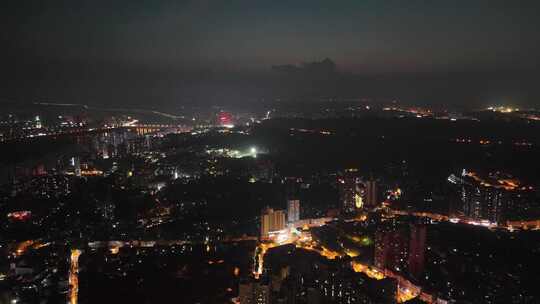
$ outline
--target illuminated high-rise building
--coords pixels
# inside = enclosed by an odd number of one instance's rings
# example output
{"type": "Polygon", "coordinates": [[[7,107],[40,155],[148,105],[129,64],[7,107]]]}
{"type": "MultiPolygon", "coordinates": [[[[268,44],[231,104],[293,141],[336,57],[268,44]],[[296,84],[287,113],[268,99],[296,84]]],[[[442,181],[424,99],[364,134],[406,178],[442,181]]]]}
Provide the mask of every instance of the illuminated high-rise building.
{"type": "Polygon", "coordinates": [[[81,169],[80,158],[78,157],[72,157],[70,161],[71,165],[73,168],[75,176],[81,177],[81,169]]]}
{"type": "Polygon", "coordinates": [[[268,238],[270,233],[276,231],[283,230],[286,226],[286,220],[285,211],[281,210],[275,210],[271,208],[267,208],[263,210],[261,217],[261,238],[268,238]]]}
{"type": "Polygon", "coordinates": [[[421,224],[413,224],[410,228],[409,256],[408,269],[409,274],[415,279],[419,279],[422,274],[424,270],[425,260],[426,234],[426,226],[421,224]]]}
{"type": "Polygon", "coordinates": [[[375,207],[378,205],[377,184],[375,180],[369,180],[364,184],[366,185],[365,192],[365,197],[364,202],[366,207],[375,207]]]}
{"type": "Polygon", "coordinates": [[[287,201],[287,218],[289,223],[295,222],[299,220],[300,218],[300,201],[297,199],[292,199],[287,201]]]}
{"type": "Polygon", "coordinates": [[[387,269],[398,272],[403,272],[407,266],[409,253],[409,235],[407,227],[401,227],[393,224],[379,227],[375,234],[375,247],[374,262],[375,266],[381,269],[387,269]]]}
{"type": "Polygon", "coordinates": [[[448,181],[458,186],[460,194],[461,208],[458,208],[460,214],[473,220],[482,221],[486,221],[497,224],[503,224],[510,219],[518,219],[525,210],[529,209],[535,200],[533,187],[527,186],[520,183],[520,181],[512,177],[498,172],[485,175],[481,175],[477,173],[464,170],[460,176],[452,174],[448,177],[448,181]]]}
{"type": "Polygon", "coordinates": [[[357,208],[357,202],[362,203],[361,199],[359,200],[358,196],[360,193],[360,181],[358,175],[357,169],[346,169],[344,174],[338,178],[338,186],[340,201],[342,205],[342,210],[346,213],[350,213],[354,212],[357,208]]]}

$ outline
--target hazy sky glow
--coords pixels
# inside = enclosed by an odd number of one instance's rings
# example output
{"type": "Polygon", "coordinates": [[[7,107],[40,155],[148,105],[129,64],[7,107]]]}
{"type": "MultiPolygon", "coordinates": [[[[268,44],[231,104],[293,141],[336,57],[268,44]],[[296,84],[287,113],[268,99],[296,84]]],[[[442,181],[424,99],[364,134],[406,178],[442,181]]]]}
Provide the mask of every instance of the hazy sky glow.
{"type": "MultiPolygon", "coordinates": [[[[336,62],[340,70],[361,75],[384,75],[424,73],[512,71],[537,74],[540,58],[539,20],[540,4],[536,1],[479,0],[435,1],[377,1],[373,0],[335,1],[306,0],[288,1],[245,1],[241,0],[219,1],[138,1],[134,0],[100,1],[53,1],[6,1],[0,17],[5,21],[0,38],[3,46],[1,64],[6,67],[1,75],[9,97],[28,96],[23,89],[33,88],[33,96],[42,92],[52,97],[72,95],[50,87],[63,85],[53,78],[74,80],[64,74],[76,74],[77,86],[83,88],[112,74],[132,78],[135,71],[140,74],[140,80],[161,78],[171,82],[182,73],[182,79],[192,79],[185,74],[206,69],[227,72],[242,73],[267,72],[271,66],[330,58],[336,62]],[[44,88],[35,91],[36,86],[44,88]]],[[[103,91],[101,83],[96,88],[103,91]]]]}

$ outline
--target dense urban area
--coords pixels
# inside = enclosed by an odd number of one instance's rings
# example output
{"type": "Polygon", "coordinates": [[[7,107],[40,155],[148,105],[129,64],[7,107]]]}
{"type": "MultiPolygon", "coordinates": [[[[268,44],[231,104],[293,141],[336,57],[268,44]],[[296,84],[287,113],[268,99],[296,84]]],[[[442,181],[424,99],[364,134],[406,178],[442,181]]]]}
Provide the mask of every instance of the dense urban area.
{"type": "Polygon", "coordinates": [[[173,113],[141,109],[94,107],[74,104],[36,103],[3,111],[0,117],[0,303],[284,303],[540,303],[540,293],[534,279],[540,265],[540,162],[540,111],[501,106],[464,111],[405,106],[396,101],[378,102],[362,99],[315,101],[306,106],[301,103],[276,102],[248,110],[231,107],[183,108],[173,113]]]}

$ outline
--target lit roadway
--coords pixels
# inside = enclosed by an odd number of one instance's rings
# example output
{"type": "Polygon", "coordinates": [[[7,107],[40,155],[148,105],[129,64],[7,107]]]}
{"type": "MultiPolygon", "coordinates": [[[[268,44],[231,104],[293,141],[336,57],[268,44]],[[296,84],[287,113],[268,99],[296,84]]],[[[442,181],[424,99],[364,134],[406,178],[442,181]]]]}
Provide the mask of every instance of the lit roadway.
{"type": "Polygon", "coordinates": [[[79,265],[79,258],[82,252],[78,249],[72,249],[71,252],[70,259],[69,282],[70,289],[69,292],[69,304],[77,304],[78,302],[79,280],[78,281],[79,265]]]}
{"type": "Polygon", "coordinates": [[[456,224],[462,224],[485,227],[491,229],[505,229],[509,231],[522,230],[540,230],[540,219],[519,221],[520,220],[512,221],[507,221],[506,225],[502,225],[494,223],[484,220],[477,220],[469,218],[462,217],[458,218],[434,213],[426,212],[410,212],[398,210],[388,209],[389,213],[393,215],[403,215],[419,217],[428,218],[435,221],[442,222],[446,222],[456,224]]]}
{"type": "Polygon", "coordinates": [[[103,126],[95,128],[83,127],[72,127],[59,130],[52,130],[42,129],[37,133],[14,137],[0,139],[0,142],[7,142],[27,139],[46,138],[54,138],[60,136],[79,135],[99,133],[122,129],[135,129],[137,132],[146,134],[165,129],[175,129],[183,131],[190,129],[180,125],[162,124],[140,124],[136,119],[123,124],[112,126],[103,126]]]}
{"type": "MultiPolygon", "coordinates": [[[[92,248],[108,248],[112,254],[117,254],[121,247],[143,247],[166,246],[173,246],[193,244],[204,244],[204,242],[194,242],[179,240],[159,240],[143,241],[135,240],[133,241],[94,241],[88,242],[88,246],[92,248]]],[[[70,265],[68,278],[70,289],[68,294],[69,304],[78,304],[79,284],[79,280],[78,276],[79,272],[79,258],[83,251],[79,249],[73,248],[70,252],[70,265]]],[[[52,244],[49,242],[43,242],[39,240],[29,240],[11,245],[10,254],[17,257],[24,255],[28,250],[35,250],[52,244]]],[[[257,237],[244,236],[246,237],[225,239],[219,242],[221,243],[251,241],[258,241],[257,237]]]]}
{"type": "MultiPolygon", "coordinates": [[[[259,278],[263,272],[264,266],[264,257],[267,251],[271,248],[288,244],[293,244],[297,247],[316,252],[328,259],[332,260],[347,255],[353,257],[357,254],[350,252],[342,253],[331,250],[323,246],[312,239],[309,230],[299,231],[295,229],[287,229],[274,236],[272,240],[260,242],[254,255],[253,274],[255,278],[259,278]]],[[[353,271],[363,273],[373,279],[380,280],[388,277],[396,279],[398,283],[397,297],[397,301],[401,303],[417,297],[428,303],[435,303],[437,299],[434,297],[422,291],[421,287],[415,285],[405,278],[398,274],[386,269],[379,269],[373,266],[363,264],[353,261],[350,266],[353,271]]],[[[204,244],[204,242],[194,242],[179,240],[166,240],[144,241],[135,240],[133,241],[96,241],[87,243],[90,248],[109,248],[112,254],[117,254],[121,247],[143,247],[166,246],[174,246],[192,244],[204,244]]],[[[78,279],[79,267],[79,257],[83,252],[79,249],[72,249],[70,257],[69,284],[70,284],[69,299],[69,304],[77,304],[79,287],[78,279]]],[[[25,241],[14,246],[12,254],[16,256],[22,256],[27,250],[36,249],[50,245],[50,243],[43,243],[39,241],[25,241]]],[[[225,239],[219,242],[225,243],[229,242],[258,241],[257,237],[248,237],[225,239]]],[[[363,220],[362,217],[356,220],[363,220]]]]}
{"type": "MultiPolygon", "coordinates": [[[[286,229],[273,237],[273,239],[259,243],[254,253],[253,274],[255,278],[259,278],[263,272],[264,266],[264,257],[267,251],[271,248],[288,244],[293,244],[297,247],[316,252],[328,259],[332,260],[347,255],[353,257],[357,255],[351,251],[344,254],[329,249],[316,242],[311,236],[309,230],[286,229]]],[[[371,265],[367,265],[354,261],[350,265],[352,270],[363,273],[372,279],[379,280],[389,277],[397,280],[398,284],[397,297],[397,301],[401,303],[417,297],[428,303],[435,303],[437,299],[434,297],[422,291],[421,287],[415,285],[405,278],[387,269],[379,269],[371,265]]],[[[166,240],[144,241],[135,240],[131,241],[98,241],[88,242],[89,248],[109,248],[112,254],[117,254],[122,247],[143,247],[166,246],[174,246],[192,244],[206,244],[203,242],[195,242],[179,240],[166,240]]],[[[79,258],[82,253],[81,249],[71,249],[70,261],[69,282],[70,285],[69,298],[69,304],[77,304],[79,287],[78,281],[79,265],[79,258]]],[[[36,249],[50,245],[50,243],[45,243],[38,241],[25,241],[14,246],[11,253],[15,256],[22,256],[27,250],[36,249]]],[[[226,239],[219,241],[220,243],[250,241],[257,241],[258,237],[248,236],[246,237],[226,239]]],[[[365,218],[358,218],[357,221],[365,220],[365,218]]],[[[323,222],[317,226],[325,225],[323,222]]]]}
{"type": "MultiPolygon", "coordinates": [[[[320,255],[332,260],[345,255],[326,248],[313,240],[309,231],[298,231],[295,229],[291,229],[277,235],[273,240],[265,242],[260,242],[254,255],[253,274],[255,278],[259,278],[263,272],[264,266],[264,256],[268,249],[288,244],[294,244],[297,248],[301,248],[319,253],[320,255]]],[[[352,261],[351,268],[356,272],[361,272],[373,279],[380,280],[384,278],[389,277],[396,279],[398,283],[397,301],[401,303],[411,299],[417,297],[429,303],[434,303],[434,297],[421,291],[420,287],[416,286],[403,277],[388,270],[381,270],[371,266],[352,261]]],[[[88,246],[92,248],[109,248],[112,254],[117,254],[121,247],[143,247],[166,246],[193,244],[200,244],[204,242],[195,242],[176,240],[159,240],[155,241],[101,241],[89,242],[88,246]]],[[[69,280],[70,290],[68,295],[70,304],[78,304],[79,281],[78,279],[79,269],[79,258],[83,251],[79,249],[71,249],[70,259],[69,280]]],[[[52,244],[50,243],[43,243],[39,241],[25,241],[14,246],[12,254],[16,256],[22,256],[27,250],[36,249],[52,244]]],[[[258,237],[251,237],[247,237],[227,239],[220,241],[224,243],[229,242],[256,241],[258,237]]],[[[346,253],[350,256],[354,256],[354,253],[346,253]]]]}
{"type": "MultiPolygon", "coordinates": [[[[255,252],[253,274],[255,278],[259,278],[263,271],[264,256],[269,249],[275,247],[288,244],[293,244],[297,247],[316,252],[328,259],[332,260],[345,255],[326,248],[313,240],[309,231],[298,231],[294,229],[286,229],[272,240],[265,242],[261,242],[255,252]]],[[[372,279],[379,280],[389,277],[397,280],[398,284],[396,299],[400,304],[417,297],[428,303],[446,303],[437,301],[435,297],[422,291],[421,287],[417,286],[402,276],[386,269],[379,269],[373,266],[353,261],[351,267],[353,271],[363,273],[372,279]]],[[[345,254],[355,258],[356,254],[348,252],[345,254]]]]}
{"type": "MultiPolygon", "coordinates": [[[[271,240],[259,242],[254,254],[253,271],[254,278],[259,278],[264,268],[264,257],[268,249],[288,244],[293,244],[297,247],[316,252],[328,259],[332,260],[347,255],[355,258],[355,253],[347,251],[343,254],[326,248],[312,239],[309,230],[299,231],[293,228],[284,230],[274,236],[271,240]]],[[[416,297],[428,303],[445,303],[444,301],[424,292],[421,287],[414,284],[402,276],[387,269],[379,269],[371,265],[366,265],[352,260],[350,267],[353,271],[363,273],[372,279],[379,280],[389,277],[398,280],[397,300],[400,304],[416,297]]],[[[517,228],[526,229],[540,229],[540,221],[516,222],[506,226],[500,226],[490,223],[463,219],[451,218],[447,216],[438,214],[421,212],[409,212],[387,209],[391,215],[405,215],[428,218],[436,221],[466,224],[491,228],[502,228],[512,231],[517,228]]],[[[178,240],[154,240],[146,241],[135,240],[131,241],[92,241],[87,243],[90,248],[108,248],[114,254],[118,253],[121,247],[139,247],[174,246],[192,244],[205,244],[207,243],[178,240]]],[[[82,253],[80,249],[72,249],[70,257],[69,284],[70,284],[69,299],[69,304],[77,304],[79,287],[78,281],[79,265],[79,258],[82,253]]],[[[16,256],[22,256],[29,250],[42,248],[52,243],[39,240],[30,240],[11,245],[11,255],[16,256]]],[[[250,241],[258,241],[258,237],[246,236],[247,237],[224,239],[220,243],[250,241]]],[[[326,220],[312,221],[314,222],[304,226],[321,226],[325,225],[326,220]]],[[[367,217],[359,217],[351,221],[364,221],[367,217]]]]}

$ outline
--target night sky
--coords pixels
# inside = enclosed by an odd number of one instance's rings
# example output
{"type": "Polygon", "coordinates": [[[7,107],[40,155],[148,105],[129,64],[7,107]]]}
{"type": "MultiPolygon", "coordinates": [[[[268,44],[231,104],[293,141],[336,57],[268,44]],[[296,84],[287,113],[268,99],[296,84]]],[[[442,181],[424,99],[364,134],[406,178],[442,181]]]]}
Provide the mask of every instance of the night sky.
{"type": "Polygon", "coordinates": [[[2,1],[0,41],[1,45],[0,98],[24,102],[40,100],[97,104],[160,106],[174,107],[187,103],[209,103],[254,102],[263,98],[294,98],[357,97],[394,98],[414,103],[441,105],[483,105],[495,103],[540,106],[540,32],[540,1],[481,0],[457,1],[330,1],[306,0],[270,1],[157,1],[118,0],[114,1],[48,1],[2,1]],[[320,61],[329,57],[337,66],[337,70],[311,69],[297,72],[283,71],[275,66],[320,61]]]}

